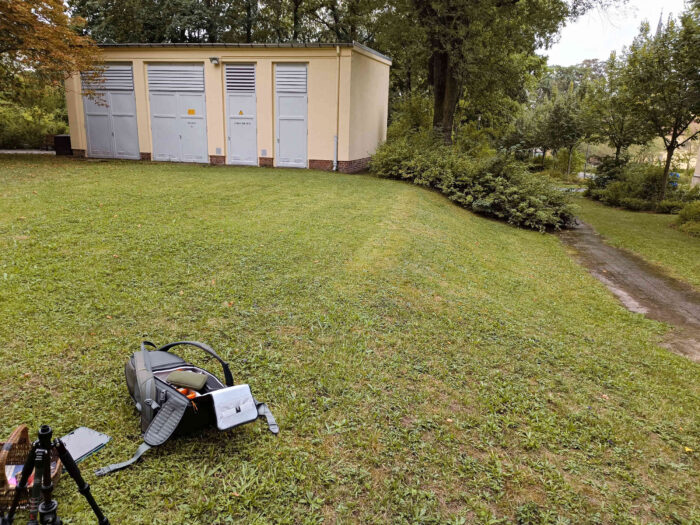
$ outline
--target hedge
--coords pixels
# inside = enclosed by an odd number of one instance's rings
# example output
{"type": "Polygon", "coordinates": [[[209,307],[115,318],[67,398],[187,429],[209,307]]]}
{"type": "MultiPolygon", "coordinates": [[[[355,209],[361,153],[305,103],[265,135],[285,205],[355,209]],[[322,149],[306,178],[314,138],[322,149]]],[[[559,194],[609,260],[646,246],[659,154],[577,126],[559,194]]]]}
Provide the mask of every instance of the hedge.
{"type": "Polygon", "coordinates": [[[528,172],[526,165],[505,154],[501,154],[479,159],[469,157],[455,148],[442,145],[429,135],[416,133],[397,138],[382,145],[371,159],[370,171],[377,176],[410,181],[418,185],[436,189],[458,204],[477,213],[498,218],[514,225],[541,231],[565,228],[573,224],[574,216],[567,195],[555,187],[549,178],[528,172]]]}

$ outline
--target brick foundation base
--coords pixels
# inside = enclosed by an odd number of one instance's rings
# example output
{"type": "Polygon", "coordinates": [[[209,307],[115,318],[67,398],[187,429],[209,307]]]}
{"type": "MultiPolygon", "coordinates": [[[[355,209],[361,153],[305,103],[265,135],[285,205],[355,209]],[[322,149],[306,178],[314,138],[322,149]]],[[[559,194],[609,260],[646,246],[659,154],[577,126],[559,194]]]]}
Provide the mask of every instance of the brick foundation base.
{"type": "Polygon", "coordinates": [[[363,171],[367,169],[369,165],[370,157],[365,158],[357,159],[349,161],[338,161],[338,171],[344,173],[357,173],[363,171]]]}
{"type": "Polygon", "coordinates": [[[323,160],[309,159],[309,169],[315,169],[320,170],[331,171],[333,167],[333,162],[330,160],[323,160]]]}
{"type": "Polygon", "coordinates": [[[259,157],[259,166],[262,167],[273,167],[274,165],[273,158],[269,157],[259,157]]]}
{"type": "Polygon", "coordinates": [[[210,155],[209,157],[209,161],[211,165],[224,165],[225,163],[225,156],[221,155],[210,155]]]}
{"type": "Polygon", "coordinates": [[[82,149],[72,149],[72,155],[76,157],[86,157],[86,150],[82,149]]]}
{"type": "Polygon", "coordinates": [[[150,161],[151,159],[151,153],[149,152],[140,152],[140,160],[145,161],[150,161]]]}

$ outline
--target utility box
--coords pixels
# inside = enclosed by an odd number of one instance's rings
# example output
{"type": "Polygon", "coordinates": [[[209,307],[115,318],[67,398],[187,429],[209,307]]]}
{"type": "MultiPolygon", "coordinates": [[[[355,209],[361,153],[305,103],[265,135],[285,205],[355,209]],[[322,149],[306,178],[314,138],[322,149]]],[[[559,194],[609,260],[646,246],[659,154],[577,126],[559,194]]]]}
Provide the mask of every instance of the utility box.
{"type": "Polygon", "coordinates": [[[105,66],[98,81],[91,75],[73,74],[66,82],[67,106],[74,154],[79,156],[177,162],[309,168],[355,172],[366,168],[370,157],[385,139],[387,126],[390,58],[357,43],[296,44],[101,44],[105,66]]]}
{"type": "Polygon", "coordinates": [[[71,155],[73,154],[71,146],[71,139],[70,135],[66,134],[56,135],[53,138],[53,144],[56,155],[71,155]]]}

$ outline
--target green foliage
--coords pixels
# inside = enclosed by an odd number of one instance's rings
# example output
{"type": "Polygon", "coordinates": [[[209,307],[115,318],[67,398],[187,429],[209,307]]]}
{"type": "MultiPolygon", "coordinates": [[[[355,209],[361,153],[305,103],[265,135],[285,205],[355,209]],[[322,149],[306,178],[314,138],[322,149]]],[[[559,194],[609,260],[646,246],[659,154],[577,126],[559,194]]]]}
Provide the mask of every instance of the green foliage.
{"type": "Polygon", "coordinates": [[[553,162],[553,168],[562,174],[566,174],[568,170],[574,177],[577,172],[583,169],[584,165],[584,154],[574,149],[571,151],[571,159],[570,170],[569,167],[569,150],[565,149],[562,149],[557,152],[553,162]]]}
{"type": "Polygon", "coordinates": [[[697,137],[700,131],[694,131],[683,136],[691,124],[700,122],[700,76],[697,71],[700,60],[700,47],[698,40],[700,33],[700,18],[689,10],[677,20],[670,18],[665,25],[661,23],[653,34],[648,25],[644,24],[627,53],[627,65],[624,74],[635,105],[635,110],[644,123],[650,134],[654,134],[663,140],[666,151],[666,165],[658,187],[656,200],[662,200],[667,190],[668,175],[674,153],[678,147],[697,137]]]}
{"type": "Polygon", "coordinates": [[[659,182],[663,175],[663,168],[647,165],[628,165],[622,172],[618,180],[611,181],[604,189],[595,189],[595,181],[591,182],[589,196],[608,205],[625,207],[635,211],[654,209],[653,199],[656,194],[659,182]]]}
{"type": "Polygon", "coordinates": [[[388,127],[387,134],[387,140],[392,140],[406,135],[413,132],[430,129],[432,120],[432,105],[430,99],[426,96],[419,93],[412,93],[406,96],[398,98],[393,105],[391,113],[391,121],[388,127]]]}
{"type": "Polygon", "coordinates": [[[640,198],[632,197],[621,197],[618,202],[620,206],[626,209],[633,211],[649,211],[654,208],[654,204],[652,201],[640,198]]]}
{"type": "Polygon", "coordinates": [[[572,149],[586,136],[586,131],[581,113],[582,112],[580,96],[579,93],[575,92],[573,86],[564,93],[556,94],[552,101],[552,105],[547,116],[546,121],[545,133],[549,136],[548,141],[553,150],[572,149]]]}
{"type": "Polygon", "coordinates": [[[680,230],[693,236],[700,237],[700,200],[686,204],[681,210],[680,210],[677,221],[680,230]]]}
{"type": "Polygon", "coordinates": [[[601,177],[607,177],[608,183],[604,188],[597,179],[587,181],[588,185],[587,196],[611,206],[619,206],[635,211],[644,211],[653,210],[659,213],[677,213],[684,203],[700,199],[700,191],[696,188],[691,189],[684,185],[674,188],[669,188],[667,192],[668,198],[660,202],[656,200],[659,185],[664,175],[664,167],[645,164],[629,164],[621,168],[613,159],[604,164],[601,177]]]}
{"type": "Polygon", "coordinates": [[[656,206],[655,211],[659,213],[668,214],[676,214],[685,206],[685,202],[681,200],[667,199],[659,202],[656,206]]]}
{"type": "Polygon", "coordinates": [[[548,228],[560,228],[568,226],[573,221],[573,214],[566,195],[554,187],[549,179],[538,174],[529,173],[524,164],[504,155],[500,155],[475,159],[467,156],[454,147],[444,146],[427,132],[402,137],[381,146],[372,158],[370,169],[375,175],[411,181],[415,184],[436,189],[458,204],[475,212],[505,220],[511,224],[542,231],[548,228]]]}
{"type": "Polygon", "coordinates": [[[122,0],[69,0],[73,12],[87,19],[87,32],[99,42],[307,42],[311,41],[340,42],[356,41],[368,43],[376,31],[375,26],[379,12],[378,3],[373,0],[359,0],[351,4],[337,3],[330,8],[321,1],[279,0],[242,0],[236,2],[229,0],[122,0]]]}
{"type": "Polygon", "coordinates": [[[623,176],[624,169],[628,162],[628,159],[624,156],[620,157],[610,156],[605,156],[600,159],[600,163],[596,168],[596,175],[593,179],[588,179],[587,183],[590,189],[600,189],[604,188],[613,181],[618,180],[623,176]]]}
{"type": "Polygon", "coordinates": [[[606,143],[616,151],[615,158],[619,160],[621,155],[631,146],[635,144],[646,144],[653,136],[645,122],[641,117],[641,113],[636,106],[636,100],[626,71],[627,65],[627,55],[618,56],[613,51],[604,66],[604,74],[594,80],[586,95],[583,105],[583,117],[592,137],[606,143]]]}
{"type": "Polygon", "coordinates": [[[472,158],[486,158],[495,156],[497,152],[493,144],[497,141],[494,135],[498,132],[491,128],[480,128],[474,123],[469,122],[459,127],[456,133],[454,144],[457,149],[472,158]]]}
{"type": "Polygon", "coordinates": [[[38,148],[44,146],[47,140],[47,135],[67,133],[68,127],[65,121],[65,112],[61,109],[49,111],[40,107],[24,107],[20,105],[0,100],[0,148],[12,149],[17,148],[38,148]]]}

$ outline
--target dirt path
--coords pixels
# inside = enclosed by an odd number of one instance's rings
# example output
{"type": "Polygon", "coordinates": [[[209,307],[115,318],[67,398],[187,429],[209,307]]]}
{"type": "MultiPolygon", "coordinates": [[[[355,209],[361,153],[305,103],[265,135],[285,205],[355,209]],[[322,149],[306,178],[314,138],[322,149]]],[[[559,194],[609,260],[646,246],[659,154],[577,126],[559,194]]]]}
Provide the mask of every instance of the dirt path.
{"type": "Polygon", "coordinates": [[[560,237],[565,244],[576,251],[578,260],[598,279],[608,287],[629,310],[643,314],[650,318],[676,327],[665,339],[663,345],[671,350],[700,363],[700,294],[687,284],[667,276],[642,259],[628,252],[611,246],[603,242],[603,238],[589,225],[579,221],[578,227],[561,233],[560,237]]]}

